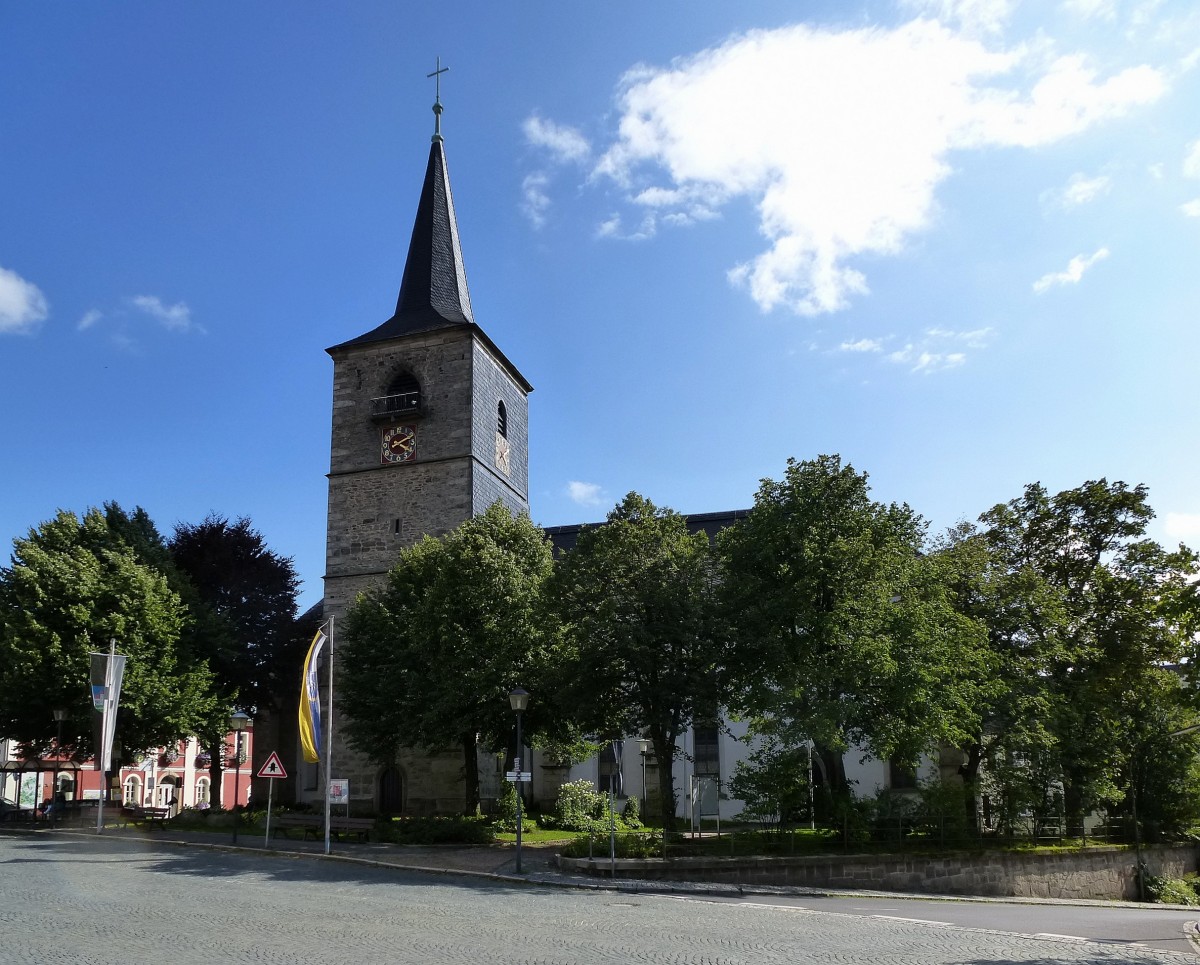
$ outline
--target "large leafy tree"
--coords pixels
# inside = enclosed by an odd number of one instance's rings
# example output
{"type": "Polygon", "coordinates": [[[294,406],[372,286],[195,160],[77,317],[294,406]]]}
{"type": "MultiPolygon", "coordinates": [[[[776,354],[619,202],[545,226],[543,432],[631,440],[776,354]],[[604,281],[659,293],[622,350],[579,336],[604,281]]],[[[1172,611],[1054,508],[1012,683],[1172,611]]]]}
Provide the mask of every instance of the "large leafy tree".
{"type": "Polygon", "coordinates": [[[162,573],[145,564],[118,528],[110,526],[104,513],[93,508],[81,520],[66,510],[15,542],[10,566],[0,570],[0,731],[38,751],[46,748],[56,732],[52,709],[66,707],[69,715],[63,731],[64,744],[81,760],[92,756],[92,706],[89,696],[90,651],[107,651],[112,641],[127,658],[115,732],[127,756],[191,734],[212,711],[211,675],[206,665],[185,659],[179,644],[189,621],[187,610],[162,573]]]}
{"type": "Polygon", "coordinates": [[[382,586],[360,597],[348,612],[339,640],[337,699],[343,733],[356,748],[382,763],[390,762],[402,747],[437,749],[458,745],[463,752],[466,813],[473,813],[479,802],[477,745],[505,746],[514,722],[507,695],[520,685],[534,694],[530,717],[537,711],[541,676],[554,646],[554,633],[544,616],[543,589],[552,567],[552,549],[544,534],[524,515],[515,517],[498,502],[440,539],[429,537],[404,550],[382,586]]]}
{"type": "Polygon", "coordinates": [[[168,546],[167,568],[174,567],[187,583],[181,594],[193,610],[193,633],[186,638],[195,659],[204,659],[212,669],[216,710],[196,733],[207,748],[212,749],[214,794],[219,795],[225,756],[220,750],[228,730],[229,709],[235,706],[257,717],[282,710],[297,689],[304,642],[294,633],[298,580],[291,560],[269,550],[262,536],[245,517],[232,522],[223,516],[211,515],[199,524],[178,523],[168,546]]]}
{"type": "Polygon", "coordinates": [[[677,739],[693,722],[715,720],[721,708],[726,638],[719,628],[715,603],[716,570],[707,535],[689,533],[684,517],[631,491],[601,525],[581,532],[575,547],[560,560],[550,585],[567,645],[557,692],[580,726],[601,738],[644,732],[651,740],[657,761],[662,819],[669,827],[675,819],[676,803],[672,764],[677,754],[677,739]]]}
{"type": "Polygon", "coordinates": [[[236,692],[238,706],[250,712],[275,706],[283,695],[297,688],[298,675],[290,672],[298,662],[298,646],[293,633],[298,583],[292,560],[272,551],[247,517],[234,521],[212,514],[199,524],[178,523],[169,544],[170,559],[188,579],[200,600],[216,615],[226,631],[226,640],[208,655],[214,671],[230,690],[236,692]]]}
{"type": "Polygon", "coordinates": [[[1183,686],[1194,664],[1200,619],[1196,554],[1183,546],[1169,551],[1145,536],[1153,514],[1145,487],[1099,479],[1052,496],[1040,483],[1027,486],[1022,496],[982,514],[979,527],[962,531],[953,552],[977,561],[963,585],[965,606],[988,625],[990,642],[1004,686],[986,706],[988,718],[967,762],[968,778],[983,764],[1002,775],[1016,757],[1041,775],[1024,806],[1035,808],[1050,794],[1052,782],[1061,782],[1066,816],[1075,819],[1103,804],[1134,806],[1128,791],[1143,788],[1142,812],[1163,827],[1179,824],[1186,802],[1198,796],[1188,750],[1195,737],[1166,738],[1194,721],[1197,703],[1195,686],[1183,686]]]}
{"type": "Polygon", "coordinates": [[[926,523],[906,505],[878,503],[871,498],[866,476],[832,455],[809,461],[789,460],[783,480],[763,480],[749,515],[721,534],[725,598],[739,648],[732,663],[736,709],[750,718],[753,731],[787,747],[813,741],[833,789],[845,786],[841,757],[853,744],[882,758],[913,764],[920,753],[942,744],[957,746],[977,729],[979,689],[988,678],[982,627],[955,608],[940,559],[923,554],[926,523]]]}

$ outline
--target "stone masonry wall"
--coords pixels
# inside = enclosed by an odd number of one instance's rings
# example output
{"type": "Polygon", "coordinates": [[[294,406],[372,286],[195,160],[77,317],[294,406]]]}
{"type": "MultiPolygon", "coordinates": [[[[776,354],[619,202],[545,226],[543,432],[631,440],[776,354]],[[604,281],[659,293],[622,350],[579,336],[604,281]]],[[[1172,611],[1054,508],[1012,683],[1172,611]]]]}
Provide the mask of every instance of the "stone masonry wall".
{"type": "MultiPolygon", "coordinates": [[[[727,882],[742,885],[786,885],[941,894],[1089,899],[1137,900],[1134,851],[1126,848],[1099,846],[1068,853],[911,855],[871,855],[618,860],[617,875],[636,878],[727,882]]],[[[1145,847],[1142,857],[1150,874],[1178,877],[1198,869],[1195,847],[1145,847]]],[[[561,866],[604,876],[610,867],[607,859],[560,859],[561,866]]]]}
{"type": "MultiPolygon", "coordinates": [[[[380,583],[402,549],[427,535],[441,536],[499,498],[515,512],[528,511],[528,405],[525,391],[479,339],[466,327],[439,330],[398,340],[354,346],[335,352],[324,615],[339,622],[359,593],[380,583]],[[404,369],[417,379],[421,392],[421,414],[410,417],[398,416],[393,424],[412,424],[416,430],[416,449],[413,461],[384,466],[379,455],[383,424],[371,420],[371,400],[385,396],[395,376],[404,369]],[[511,471],[506,477],[494,466],[498,402],[505,403],[511,457],[511,471]]],[[[404,751],[397,761],[403,777],[406,810],[412,813],[454,812],[463,805],[462,756],[456,747],[442,752],[404,751]]],[[[365,809],[373,806],[379,765],[349,747],[337,720],[333,723],[333,777],[350,779],[351,803],[365,809]]],[[[319,801],[325,774],[297,793],[303,798],[319,801]]]]}

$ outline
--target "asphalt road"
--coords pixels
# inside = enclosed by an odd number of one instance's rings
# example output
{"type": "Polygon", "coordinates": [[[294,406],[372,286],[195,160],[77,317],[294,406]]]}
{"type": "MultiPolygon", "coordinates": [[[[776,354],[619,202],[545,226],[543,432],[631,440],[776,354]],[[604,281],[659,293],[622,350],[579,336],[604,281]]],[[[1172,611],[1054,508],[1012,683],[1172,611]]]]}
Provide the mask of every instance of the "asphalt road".
{"type": "Polygon", "coordinates": [[[738,898],[720,896],[710,899],[722,903],[764,905],[888,919],[906,919],[933,924],[1051,936],[1067,940],[1139,945],[1183,953],[1194,953],[1195,949],[1187,936],[1188,926],[1200,920],[1200,908],[1181,910],[1151,906],[1064,904],[1040,904],[994,901],[881,898],[847,895],[832,897],[808,897],[758,896],[738,898]]]}
{"type": "Polygon", "coordinates": [[[867,913],[773,907],[761,900],[738,904],[644,895],[537,887],[279,855],[184,848],[100,836],[0,835],[0,963],[279,963],[612,963],[837,963],[858,962],[945,965],[1074,965],[1078,963],[1197,963],[1197,957],[1167,950],[1018,935],[1000,930],[903,920],[924,915],[875,917],[867,913]]]}

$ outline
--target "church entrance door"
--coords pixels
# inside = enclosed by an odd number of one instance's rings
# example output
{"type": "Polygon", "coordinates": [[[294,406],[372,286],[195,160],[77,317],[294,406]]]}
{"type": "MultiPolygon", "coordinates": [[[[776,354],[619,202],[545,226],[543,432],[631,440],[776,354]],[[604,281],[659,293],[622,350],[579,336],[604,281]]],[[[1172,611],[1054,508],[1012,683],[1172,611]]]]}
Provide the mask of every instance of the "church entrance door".
{"type": "Polygon", "coordinates": [[[382,771],[379,778],[379,809],[382,814],[389,815],[402,813],[404,804],[403,795],[403,776],[398,767],[389,767],[382,771]]]}

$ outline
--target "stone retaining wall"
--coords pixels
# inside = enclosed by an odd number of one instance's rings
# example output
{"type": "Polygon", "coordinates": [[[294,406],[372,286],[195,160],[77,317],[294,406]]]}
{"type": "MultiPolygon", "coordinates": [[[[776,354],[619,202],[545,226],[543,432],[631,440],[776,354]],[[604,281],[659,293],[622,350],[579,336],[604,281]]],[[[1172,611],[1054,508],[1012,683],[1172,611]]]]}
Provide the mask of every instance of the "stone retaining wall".
{"type": "MultiPolygon", "coordinates": [[[[1096,846],[1069,853],[958,853],[935,856],[911,855],[874,855],[645,859],[618,859],[615,871],[619,877],[724,882],[745,885],[786,885],[964,895],[1136,900],[1135,853],[1127,847],[1096,846]]],[[[1179,877],[1198,868],[1196,847],[1144,847],[1142,854],[1149,874],[1179,877]]],[[[611,865],[607,859],[558,858],[562,869],[607,876],[611,865]]]]}

